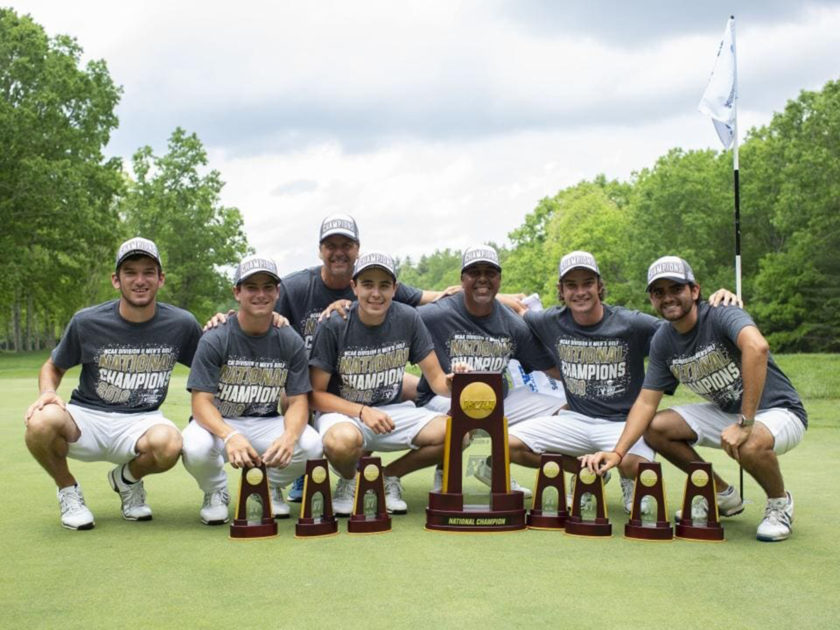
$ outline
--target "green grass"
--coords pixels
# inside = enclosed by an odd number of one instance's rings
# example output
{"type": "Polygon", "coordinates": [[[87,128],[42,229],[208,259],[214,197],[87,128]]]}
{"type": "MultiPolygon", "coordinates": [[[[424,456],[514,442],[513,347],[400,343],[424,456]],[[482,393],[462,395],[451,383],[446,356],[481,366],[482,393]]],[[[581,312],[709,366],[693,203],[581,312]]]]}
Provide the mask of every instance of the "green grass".
{"type": "MultiPolygon", "coordinates": [[[[339,537],[303,540],[293,538],[294,518],[280,522],[278,538],[260,541],[230,541],[227,528],[207,528],[198,522],[199,490],[180,464],[168,474],[148,478],[146,484],[155,518],[151,523],[127,523],[119,517],[118,500],[105,481],[109,464],[71,463],[98,523],[93,531],[73,532],[60,528],[53,484],[27,453],[23,441],[22,411],[35,399],[37,370],[46,355],[0,355],[0,427],[2,474],[0,478],[0,559],[0,628],[141,627],[270,627],[309,628],[464,627],[501,628],[551,624],[606,628],[633,627],[765,627],[834,628],[840,611],[836,591],[840,581],[840,557],[837,530],[840,514],[832,465],[840,448],[840,422],[838,418],[840,355],[779,356],[778,361],[804,395],[812,424],[803,443],[781,459],[787,483],[796,496],[796,527],[789,542],[762,545],[753,538],[763,507],[763,496],[751,478],[746,480],[747,511],[724,522],[727,541],[721,544],[688,542],[648,543],[624,540],[619,485],[614,481],[607,486],[608,507],[613,526],[612,538],[587,540],[538,530],[488,536],[424,532],[424,511],[432,472],[420,471],[404,480],[411,513],[393,519],[393,532],[374,536],[348,536],[343,520],[339,537]]],[[[184,386],[187,371],[178,368],[164,412],[182,427],[190,408],[184,386]]],[[[665,463],[666,490],[672,511],[681,496],[684,476],[665,463]]],[[[738,469],[717,450],[703,451],[725,476],[734,481],[738,469]]],[[[514,467],[513,475],[522,483],[533,483],[533,472],[514,467]]],[[[78,374],[70,370],[60,391],[67,398],[78,374]]],[[[692,399],[680,391],[668,404],[692,399]]]]}

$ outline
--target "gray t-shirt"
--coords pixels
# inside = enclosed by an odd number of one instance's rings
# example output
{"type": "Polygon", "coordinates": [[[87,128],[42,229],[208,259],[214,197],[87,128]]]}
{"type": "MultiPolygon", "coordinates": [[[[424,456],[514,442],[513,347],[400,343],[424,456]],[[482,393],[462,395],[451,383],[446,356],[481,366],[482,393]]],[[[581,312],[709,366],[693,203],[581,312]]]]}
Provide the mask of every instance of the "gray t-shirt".
{"type": "Polygon", "coordinates": [[[82,368],[78,387],[72,392],[71,402],[87,408],[124,413],[140,413],[158,409],[166,397],[172,371],[177,362],[190,366],[202,331],[195,318],[187,311],[158,301],[155,315],[146,322],[136,323],[125,320],[119,313],[119,300],[113,300],[78,311],[70,321],[61,340],[51,354],[52,362],[63,371],[80,364],[82,368]]]}
{"type": "MultiPolygon", "coordinates": [[[[481,317],[472,316],[466,309],[463,294],[455,294],[418,308],[417,311],[431,334],[442,369],[447,373],[451,371],[453,363],[460,362],[469,364],[472,370],[499,373],[503,372],[511,358],[516,358],[528,372],[548,369],[554,365],[553,359],[521,318],[506,306],[498,303],[494,304],[491,314],[481,317]]],[[[418,386],[418,405],[425,405],[434,395],[427,381],[422,377],[418,386]]],[[[509,384],[505,381],[505,390],[509,384]]]]}
{"type": "Polygon", "coordinates": [[[525,321],[550,352],[561,374],[570,410],[592,417],[624,422],[641,388],[644,377],[644,360],[648,353],[652,337],[661,324],[655,317],[621,307],[604,304],[604,315],[600,322],[591,326],[581,326],[575,322],[569,309],[556,306],[544,311],[525,313],[525,321]]]}
{"type": "Polygon", "coordinates": [[[317,326],[311,350],[309,364],[331,374],[327,391],[347,400],[371,406],[387,405],[399,401],[405,367],[408,362],[417,363],[433,352],[434,346],[426,327],[414,308],[392,301],[382,325],[366,326],[358,317],[358,302],[353,302],[346,320],[339,317],[333,317],[317,326]]]}
{"type": "MultiPolygon", "coordinates": [[[[312,340],[321,312],[333,302],[343,299],[353,301],[355,296],[351,287],[339,290],[328,288],[321,279],[321,266],[316,266],[290,274],[281,279],[279,295],[275,308],[276,311],[287,318],[291,325],[304,340],[307,350],[312,347],[312,340]]],[[[394,301],[414,306],[419,305],[422,295],[422,290],[398,283],[394,301]]]]}
{"type": "MultiPolygon", "coordinates": [[[[703,398],[714,403],[726,413],[740,413],[743,393],[743,383],[741,369],[741,353],[736,344],[737,336],[743,328],[755,325],[750,316],[739,307],[711,307],[706,301],[698,304],[698,319],[694,329],[683,335],[670,325],[663,326],[653,338],[648,369],[643,388],[659,391],[666,391],[681,383],[703,398]]],[[[785,408],[796,414],[807,428],[807,414],[797,393],[789,380],[776,364],[771,355],[768,359],[766,379],[758,409],[785,408]]]]}
{"type": "Polygon", "coordinates": [[[226,324],[207,331],[200,340],[186,388],[214,394],[214,403],[222,416],[228,418],[277,416],[280,397],[283,390],[288,395],[307,394],[311,389],[309,379],[306,352],[301,338],[289,327],[277,328],[272,326],[267,333],[260,335],[249,335],[242,330],[236,317],[231,317],[226,324]]]}

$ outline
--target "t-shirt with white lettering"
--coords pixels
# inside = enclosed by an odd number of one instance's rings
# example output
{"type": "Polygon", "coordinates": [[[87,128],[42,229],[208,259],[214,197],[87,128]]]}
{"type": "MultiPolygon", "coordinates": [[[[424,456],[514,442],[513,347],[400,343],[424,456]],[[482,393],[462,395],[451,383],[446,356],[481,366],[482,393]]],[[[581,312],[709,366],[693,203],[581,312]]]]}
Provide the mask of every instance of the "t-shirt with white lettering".
{"type": "Polygon", "coordinates": [[[429,333],[415,309],[404,304],[392,302],[381,325],[367,326],[359,319],[358,302],[353,302],[346,318],[332,317],[320,324],[316,329],[310,354],[310,365],[331,374],[327,391],[349,401],[372,406],[380,406],[399,402],[405,365],[409,362],[417,364],[433,351],[434,346],[429,333]]]}
{"type": "MultiPolygon", "coordinates": [[[[321,265],[292,273],[281,279],[275,310],[288,319],[291,325],[304,340],[307,350],[312,347],[312,340],[321,312],[336,300],[355,300],[355,296],[350,285],[344,289],[331,289],[324,284],[321,274],[321,265]]],[[[414,306],[419,305],[423,291],[398,282],[394,301],[414,306]]]]}
{"type": "Polygon", "coordinates": [[[126,320],[119,313],[119,300],[113,300],[78,311],[70,321],[61,340],[51,354],[52,362],[63,371],[81,363],[82,368],[78,387],[72,392],[71,402],[87,408],[123,413],[140,413],[158,409],[166,397],[172,371],[177,362],[190,366],[201,334],[201,328],[193,315],[182,309],[165,303],[157,302],[154,316],[148,321],[137,323],[126,320]]]}
{"type": "Polygon", "coordinates": [[[226,324],[207,331],[200,340],[186,388],[214,394],[214,404],[222,416],[228,418],[277,416],[281,394],[284,390],[287,395],[307,394],[310,389],[306,352],[302,340],[290,327],[272,327],[262,335],[251,335],[242,330],[236,317],[231,317],[226,324]]]}
{"type": "MultiPolygon", "coordinates": [[[[755,325],[750,316],[740,308],[729,306],[712,308],[706,301],[698,303],[698,323],[687,333],[681,334],[671,325],[663,326],[652,340],[648,369],[643,388],[659,391],[666,391],[681,383],[698,395],[729,413],[740,413],[743,394],[743,381],[741,369],[741,352],[735,343],[742,328],[755,325]]],[[[766,379],[758,409],[781,408],[789,409],[807,426],[807,415],[798,394],[789,380],[769,355],[767,363],[766,379]]]]}
{"type": "MultiPolygon", "coordinates": [[[[511,358],[516,358],[528,372],[548,369],[554,365],[553,359],[522,319],[507,307],[496,302],[490,314],[482,317],[471,315],[466,308],[463,293],[442,298],[432,303],[419,307],[417,311],[431,334],[442,369],[447,373],[451,372],[453,363],[460,362],[468,364],[472,371],[503,373],[511,358]]],[[[424,376],[418,386],[418,405],[425,405],[434,395],[424,376]]],[[[504,380],[505,396],[509,384],[504,380]]]]}
{"type": "Polygon", "coordinates": [[[624,422],[641,388],[644,377],[644,360],[648,353],[651,339],[662,322],[655,317],[621,307],[603,304],[604,314],[599,322],[591,326],[582,326],[575,322],[569,308],[556,306],[540,312],[526,311],[525,321],[551,354],[561,374],[570,410],[592,417],[624,422]]]}

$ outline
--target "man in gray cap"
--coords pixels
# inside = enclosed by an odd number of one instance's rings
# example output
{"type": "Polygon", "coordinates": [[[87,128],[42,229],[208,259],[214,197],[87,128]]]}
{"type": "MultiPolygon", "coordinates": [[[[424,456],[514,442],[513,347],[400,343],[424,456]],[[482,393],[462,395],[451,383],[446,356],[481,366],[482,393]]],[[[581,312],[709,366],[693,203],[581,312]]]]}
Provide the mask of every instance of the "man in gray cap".
{"type": "Polygon", "coordinates": [[[234,468],[251,467],[264,463],[267,467],[274,518],[288,518],[290,509],[283,499],[282,489],[304,471],[306,460],[322,456],[320,437],[308,424],[309,410],[307,397],[310,389],[306,351],[302,340],[291,328],[272,325],[279,280],[275,263],[265,257],[251,256],[242,260],[236,270],[233,291],[239,310],[228,322],[205,333],[198,346],[187,386],[192,394],[193,420],[183,432],[183,459],[186,469],[193,475],[205,496],[199,517],[207,525],[217,525],[228,521],[230,499],[224,465],[227,460],[234,468]],[[281,394],[285,395],[287,409],[282,416],[280,407],[281,394]]]}
{"type": "Polygon", "coordinates": [[[349,514],[353,504],[355,485],[353,481],[358,460],[364,451],[410,451],[383,468],[387,511],[394,513],[404,513],[408,507],[402,497],[401,476],[440,460],[445,437],[445,418],[442,414],[417,407],[410,401],[403,402],[401,395],[406,364],[410,362],[419,366],[434,393],[445,395],[449,393],[449,384],[435,354],[431,337],[416,310],[393,300],[397,285],[393,259],[386,254],[371,252],[357,258],[352,279],[352,287],[357,299],[349,308],[345,318],[333,317],[323,322],[315,332],[309,363],[312,388],[311,404],[317,412],[316,425],[323,440],[325,454],[339,474],[332,505],[339,516],[349,514]]]}
{"type": "MultiPolygon", "coordinates": [[[[551,356],[518,315],[496,299],[501,283],[502,269],[496,250],[488,245],[468,247],[462,255],[461,276],[462,291],[418,308],[418,312],[429,330],[435,345],[435,351],[443,370],[448,373],[452,365],[459,362],[469,365],[472,370],[507,374],[508,363],[512,359],[518,360],[528,373],[534,370],[548,370],[558,375],[551,356]]],[[[512,388],[508,378],[503,381],[505,393],[504,410],[509,426],[532,417],[553,415],[565,405],[565,397],[560,386],[558,395],[535,392],[528,387],[512,388]]],[[[417,404],[438,412],[448,413],[451,400],[447,397],[435,396],[425,379],[421,378],[418,388],[417,404]]],[[[490,485],[490,472],[488,463],[484,462],[478,468],[474,476],[490,485]]],[[[527,499],[531,494],[530,490],[511,480],[512,489],[524,492],[527,499]]],[[[443,473],[437,468],[434,488],[439,487],[443,473]]]]}
{"type": "Polygon", "coordinates": [[[175,362],[191,365],[201,331],[194,317],[186,311],[155,300],[165,280],[158,249],[152,241],[138,237],[126,241],[119,247],[111,280],[120,298],[76,312],[68,325],[61,340],[39,372],[39,398],[27,409],[25,439],[30,452],[57,484],[62,526],[71,529],[93,529],[94,519],[68,466],[67,457],[87,461],[109,461],[117,465],[108,474],[109,485],[120,495],[124,519],[144,521],[152,518],[142,479],[148,474],[164,472],[176,464],[181,448],[181,434],[175,425],[158,411],[167,391],[175,362]],[[66,404],[56,392],[66,370],[81,363],[82,367],[79,384],[66,404]]]}
{"type": "MultiPolygon", "coordinates": [[[[647,288],[652,306],[669,323],[660,327],[651,342],[649,366],[640,393],[627,418],[626,427],[615,443],[584,459],[585,464],[599,473],[621,465],[630,447],[643,435],[647,442],[673,464],[685,470],[690,462],[702,460],[694,448],[699,445],[721,448],[755,478],[768,495],[764,516],[757,530],[758,541],[779,541],[788,538],[791,532],[794,508],[792,496],[785,488],[777,457],[796,446],[801,441],[807,426],[807,415],[795,389],[773,360],[766,341],[748,314],[739,308],[713,308],[701,298],[701,290],[688,263],[677,256],[664,256],[649,267],[647,288]],[[672,391],[680,382],[709,402],[683,405],[656,413],[664,391],[672,391]]],[[[744,504],[734,487],[715,474],[716,499],[721,515],[734,515],[744,510],[744,504]]]]}

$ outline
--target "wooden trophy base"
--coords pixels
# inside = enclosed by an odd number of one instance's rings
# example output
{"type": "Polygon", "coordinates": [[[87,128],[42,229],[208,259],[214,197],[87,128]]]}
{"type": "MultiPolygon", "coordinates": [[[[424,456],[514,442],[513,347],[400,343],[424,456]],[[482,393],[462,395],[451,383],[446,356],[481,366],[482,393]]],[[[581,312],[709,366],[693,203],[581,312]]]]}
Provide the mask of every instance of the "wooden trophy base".
{"type": "Polygon", "coordinates": [[[604,518],[597,518],[593,521],[589,521],[583,520],[579,517],[569,516],[565,525],[565,532],[570,535],[590,537],[608,537],[612,535],[612,526],[608,519],[604,518]]]}
{"type": "Polygon", "coordinates": [[[631,519],[625,526],[624,537],[639,540],[666,541],[673,541],[673,529],[668,521],[658,521],[651,526],[643,526],[640,520],[631,519]]]}
{"type": "Polygon", "coordinates": [[[264,518],[261,523],[253,524],[244,519],[235,519],[230,527],[230,538],[240,540],[266,538],[276,536],[278,532],[277,524],[273,518],[269,519],[264,518]]]}
{"type": "Polygon", "coordinates": [[[463,494],[429,492],[429,506],[426,510],[426,529],[434,531],[467,532],[501,532],[522,530],[526,528],[523,494],[519,492],[505,493],[491,493],[490,506],[480,505],[463,505],[463,494]]]}
{"type": "Polygon", "coordinates": [[[300,518],[295,527],[295,538],[302,538],[334,535],[338,533],[338,524],[334,516],[330,518],[325,517],[320,519],[304,518],[300,518]]]}
{"type": "Polygon", "coordinates": [[[680,521],[675,524],[676,537],[681,539],[692,540],[718,542],[724,541],[724,531],[721,525],[696,526],[690,524],[684,524],[680,521]]]}
{"type": "Polygon", "coordinates": [[[385,533],[391,531],[391,518],[387,516],[368,519],[362,515],[351,515],[347,523],[347,532],[353,534],[364,534],[385,533]]]}
{"type": "Polygon", "coordinates": [[[526,522],[529,529],[550,530],[563,530],[568,519],[568,511],[557,512],[556,514],[543,514],[542,510],[531,510],[527,516],[526,522]]]}

